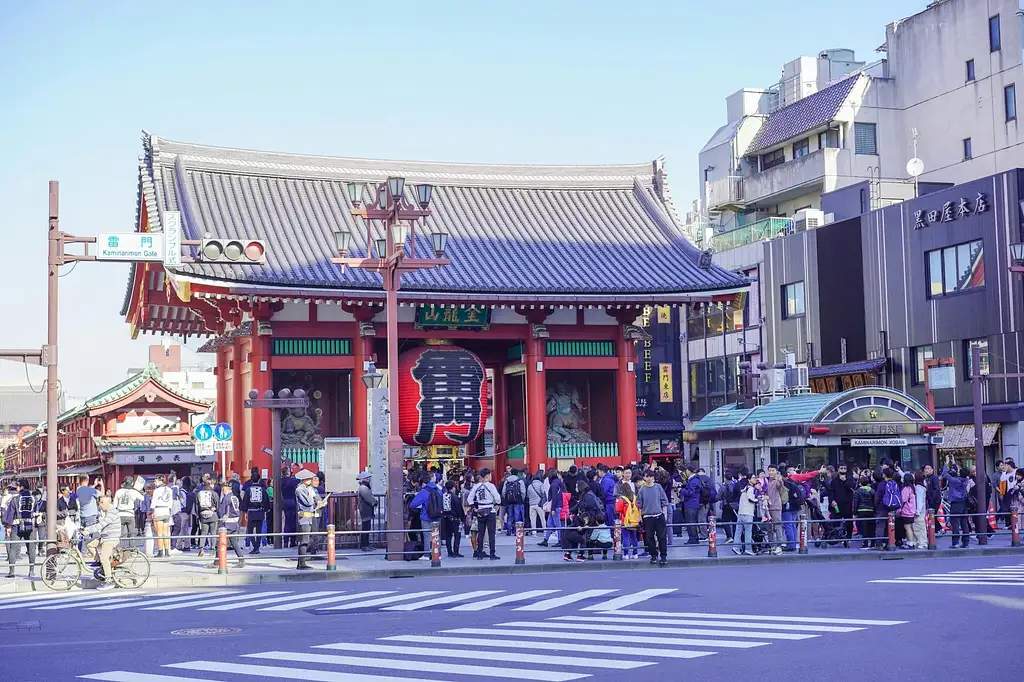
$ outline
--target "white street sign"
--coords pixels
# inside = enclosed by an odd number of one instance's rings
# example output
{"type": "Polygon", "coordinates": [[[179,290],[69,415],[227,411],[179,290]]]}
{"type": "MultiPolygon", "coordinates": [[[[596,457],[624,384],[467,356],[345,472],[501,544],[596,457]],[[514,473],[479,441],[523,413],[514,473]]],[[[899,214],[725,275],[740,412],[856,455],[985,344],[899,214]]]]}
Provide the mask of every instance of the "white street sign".
{"type": "Polygon", "coordinates": [[[850,447],[904,447],[908,445],[908,440],[905,438],[850,438],[850,447]]]}
{"type": "Polygon", "coordinates": [[[159,261],[163,260],[164,245],[162,236],[158,234],[138,233],[123,233],[121,234],[98,234],[97,239],[97,251],[95,255],[98,260],[124,261],[159,261]]]}
{"type": "Polygon", "coordinates": [[[210,442],[212,442],[212,446],[215,451],[219,452],[232,451],[232,440],[215,440],[210,442]]]}
{"type": "Polygon", "coordinates": [[[195,455],[198,457],[211,457],[215,455],[214,442],[212,441],[198,441],[194,443],[195,451],[195,455]]]}
{"type": "Polygon", "coordinates": [[[177,211],[169,211],[164,213],[163,220],[164,245],[165,249],[163,260],[165,266],[177,267],[182,265],[181,248],[181,214],[177,211]]]}

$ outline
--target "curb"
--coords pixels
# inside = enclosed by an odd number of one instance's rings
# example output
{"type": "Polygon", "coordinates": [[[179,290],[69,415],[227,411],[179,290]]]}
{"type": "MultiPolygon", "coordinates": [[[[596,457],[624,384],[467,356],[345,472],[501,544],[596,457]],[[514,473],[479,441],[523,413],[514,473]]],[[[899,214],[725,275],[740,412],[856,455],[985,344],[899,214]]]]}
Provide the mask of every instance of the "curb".
{"type": "MultiPolygon", "coordinates": [[[[329,572],[325,570],[308,573],[279,572],[271,573],[241,573],[222,575],[153,576],[146,584],[145,588],[194,587],[214,587],[349,580],[451,576],[528,574],[575,571],[616,571],[653,570],[648,561],[622,562],[607,560],[577,564],[557,563],[516,565],[512,564],[471,566],[443,566],[439,568],[421,567],[341,570],[329,572]]],[[[828,563],[848,561],[891,561],[895,560],[1024,555],[1024,548],[998,547],[994,548],[925,550],[831,554],[787,555],[677,559],[669,559],[668,568],[739,567],[773,564],[828,563]]],[[[20,579],[12,583],[0,583],[0,594],[53,593],[37,579],[30,581],[20,579]]],[[[96,583],[91,578],[82,580],[83,587],[94,587],[96,583]]]]}

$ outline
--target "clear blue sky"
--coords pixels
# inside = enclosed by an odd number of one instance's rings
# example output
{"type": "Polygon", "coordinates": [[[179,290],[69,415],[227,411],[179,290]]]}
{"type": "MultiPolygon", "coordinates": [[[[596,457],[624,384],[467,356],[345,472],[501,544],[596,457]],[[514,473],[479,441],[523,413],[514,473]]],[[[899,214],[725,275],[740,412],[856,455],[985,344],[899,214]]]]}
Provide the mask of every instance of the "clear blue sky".
{"type": "MultiPolygon", "coordinates": [[[[140,129],[177,140],[274,150],[384,158],[541,163],[633,162],[666,156],[673,195],[684,212],[697,191],[697,151],[725,119],[724,97],[742,87],[764,87],[778,80],[783,62],[830,47],[853,47],[861,60],[874,61],[887,23],[925,8],[926,0],[863,0],[855,6],[809,0],[735,0],[731,2],[591,0],[324,2],[188,1],[169,3],[0,1],[0,347],[39,347],[45,340],[46,181],[60,180],[62,229],[80,235],[134,230],[140,129]]],[[[69,396],[89,396],[122,379],[126,368],[144,363],[150,338],[132,342],[119,312],[126,284],[127,265],[83,263],[61,280],[62,380],[69,396]]],[[[0,383],[25,383],[22,367],[0,362],[0,383]]],[[[40,372],[32,370],[33,383],[39,388],[40,372]]]]}

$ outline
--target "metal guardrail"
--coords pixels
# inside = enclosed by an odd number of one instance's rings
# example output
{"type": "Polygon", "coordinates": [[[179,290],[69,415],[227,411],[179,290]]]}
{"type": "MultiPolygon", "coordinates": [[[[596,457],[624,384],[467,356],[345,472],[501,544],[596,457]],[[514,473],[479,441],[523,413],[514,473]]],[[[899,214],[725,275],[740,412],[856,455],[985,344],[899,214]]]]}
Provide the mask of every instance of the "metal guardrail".
{"type": "Polygon", "coordinates": [[[785,233],[792,223],[791,219],[785,218],[770,217],[730,230],[716,233],[711,236],[710,245],[714,251],[719,252],[760,241],[773,239],[785,233]]]}

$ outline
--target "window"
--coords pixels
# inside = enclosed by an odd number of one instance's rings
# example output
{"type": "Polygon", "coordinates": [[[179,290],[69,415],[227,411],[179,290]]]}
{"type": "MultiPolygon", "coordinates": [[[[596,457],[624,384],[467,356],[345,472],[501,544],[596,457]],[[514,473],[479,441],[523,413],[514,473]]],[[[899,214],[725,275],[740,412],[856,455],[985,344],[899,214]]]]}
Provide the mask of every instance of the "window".
{"type": "Polygon", "coordinates": [[[1010,84],[1004,88],[1004,96],[1005,116],[1006,122],[1016,120],[1015,84],[1010,84]]]}
{"type": "Polygon", "coordinates": [[[934,358],[933,346],[927,346],[919,346],[912,349],[913,368],[914,370],[912,384],[917,385],[923,385],[925,382],[925,362],[934,358]]]}
{"type": "Polygon", "coordinates": [[[805,138],[798,141],[793,144],[793,158],[796,159],[807,155],[810,153],[809,146],[809,138],[805,138]]]}
{"type": "Polygon", "coordinates": [[[863,155],[877,155],[876,124],[872,123],[854,123],[855,153],[863,155]]]}
{"type": "Polygon", "coordinates": [[[761,156],[761,171],[764,171],[779,165],[785,164],[785,156],[784,149],[780,149],[761,156]]]}
{"type": "Polygon", "coordinates": [[[804,282],[800,281],[782,286],[783,319],[801,316],[805,314],[804,291],[804,282]]]}
{"type": "Polygon", "coordinates": [[[687,337],[690,339],[699,339],[704,337],[704,321],[703,306],[700,304],[691,304],[689,308],[689,313],[687,323],[687,337]]]}
{"type": "Polygon", "coordinates": [[[980,349],[980,375],[988,375],[990,372],[988,346],[988,339],[973,339],[964,341],[964,349],[965,361],[963,365],[965,368],[965,379],[968,380],[972,379],[974,369],[972,360],[973,356],[972,349],[976,347],[980,349]]]}
{"type": "Polygon", "coordinates": [[[969,160],[973,158],[972,149],[972,142],[971,138],[964,138],[963,141],[963,156],[964,160],[969,160]]]}
{"type": "Polygon", "coordinates": [[[831,129],[818,134],[818,145],[819,149],[830,148],[839,148],[839,133],[838,129],[831,129]]]}
{"type": "Polygon", "coordinates": [[[970,82],[975,80],[975,63],[973,59],[971,59],[966,61],[966,81],[970,82]]]}
{"type": "Polygon", "coordinates": [[[1000,17],[998,14],[989,18],[989,29],[990,51],[995,52],[1001,50],[1000,23],[1000,17]]]}
{"type": "Polygon", "coordinates": [[[929,284],[928,297],[934,298],[983,287],[985,282],[983,256],[983,243],[979,240],[926,252],[926,264],[929,284]]]}

